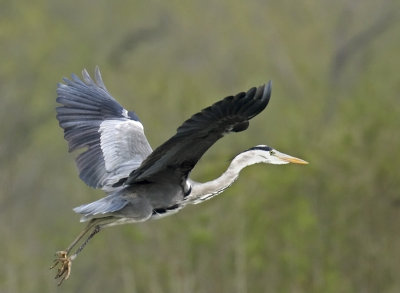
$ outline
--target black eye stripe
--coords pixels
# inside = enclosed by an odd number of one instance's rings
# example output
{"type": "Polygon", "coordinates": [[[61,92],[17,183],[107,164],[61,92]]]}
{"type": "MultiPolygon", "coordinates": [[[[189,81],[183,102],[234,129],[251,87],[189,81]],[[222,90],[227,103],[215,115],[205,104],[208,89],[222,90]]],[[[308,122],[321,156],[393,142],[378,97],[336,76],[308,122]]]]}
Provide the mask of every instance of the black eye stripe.
{"type": "Polygon", "coordinates": [[[247,150],[247,151],[256,150],[270,151],[274,150],[270,147],[268,146],[256,146],[254,147],[253,147],[247,150]]]}

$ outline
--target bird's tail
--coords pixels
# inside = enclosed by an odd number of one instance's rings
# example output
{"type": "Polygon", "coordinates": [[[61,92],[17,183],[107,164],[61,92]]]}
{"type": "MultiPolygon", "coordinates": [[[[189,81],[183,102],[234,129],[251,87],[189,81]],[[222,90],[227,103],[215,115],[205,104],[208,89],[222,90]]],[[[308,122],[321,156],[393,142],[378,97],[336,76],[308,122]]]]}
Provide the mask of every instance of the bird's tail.
{"type": "Polygon", "coordinates": [[[102,218],[108,216],[109,214],[119,210],[125,207],[128,201],[120,197],[117,197],[115,193],[103,198],[93,202],[79,206],[73,209],[76,213],[83,215],[79,221],[84,222],[96,218],[102,218]]]}

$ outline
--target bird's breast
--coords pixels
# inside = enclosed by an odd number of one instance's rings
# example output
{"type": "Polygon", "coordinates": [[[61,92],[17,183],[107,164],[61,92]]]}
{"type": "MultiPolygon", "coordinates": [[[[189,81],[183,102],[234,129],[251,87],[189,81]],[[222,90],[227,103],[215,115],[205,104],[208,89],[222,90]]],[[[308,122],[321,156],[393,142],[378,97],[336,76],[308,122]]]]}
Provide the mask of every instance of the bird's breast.
{"type": "Polygon", "coordinates": [[[182,201],[184,197],[184,192],[181,186],[174,184],[170,184],[166,183],[162,184],[158,183],[149,183],[137,187],[135,193],[142,197],[146,198],[154,209],[167,208],[175,205],[182,201]]]}

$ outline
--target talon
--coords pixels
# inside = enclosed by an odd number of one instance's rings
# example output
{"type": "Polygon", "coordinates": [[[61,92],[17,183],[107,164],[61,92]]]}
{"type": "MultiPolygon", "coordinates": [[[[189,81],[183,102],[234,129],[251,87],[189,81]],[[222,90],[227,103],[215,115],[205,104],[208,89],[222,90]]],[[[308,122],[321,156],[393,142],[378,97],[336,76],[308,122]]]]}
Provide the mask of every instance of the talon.
{"type": "Polygon", "coordinates": [[[63,281],[68,279],[70,275],[72,263],[72,259],[69,257],[67,252],[65,251],[59,251],[55,253],[56,259],[54,260],[54,264],[49,268],[52,269],[58,266],[59,266],[56,274],[55,279],[57,279],[61,278],[58,284],[59,287],[61,285],[63,281]]]}
{"type": "Polygon", "coordinates": [[[62,258],[66,258],[68,253],[65,251],[57,251],[55,254],[55,255],[57,258],[58,259],[62,258]]]}
{"type": "Polygon", "coordinates": [[[58,259],[55,259],[53,265],[49,268],[50,270],[54,268],[58,265],[59,261],[58,259]]]}

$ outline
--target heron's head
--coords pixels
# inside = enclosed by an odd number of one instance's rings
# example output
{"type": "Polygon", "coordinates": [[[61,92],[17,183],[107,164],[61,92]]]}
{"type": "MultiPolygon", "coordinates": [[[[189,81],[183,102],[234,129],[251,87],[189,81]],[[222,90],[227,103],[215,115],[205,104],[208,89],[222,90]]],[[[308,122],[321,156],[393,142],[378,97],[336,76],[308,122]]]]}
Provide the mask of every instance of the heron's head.
{"type": "Polygon", "coordinates": [[[242,153],[245,156],[250,156],[246,159],[249,160],[249,164],[259,163],[276,164],[278,165],[281,164],[295,163],[296,164],[308,164],[308,162],[298,158],[282,153],[268,146],[264,145],[258,145],[247,150],[242,153]]]}

